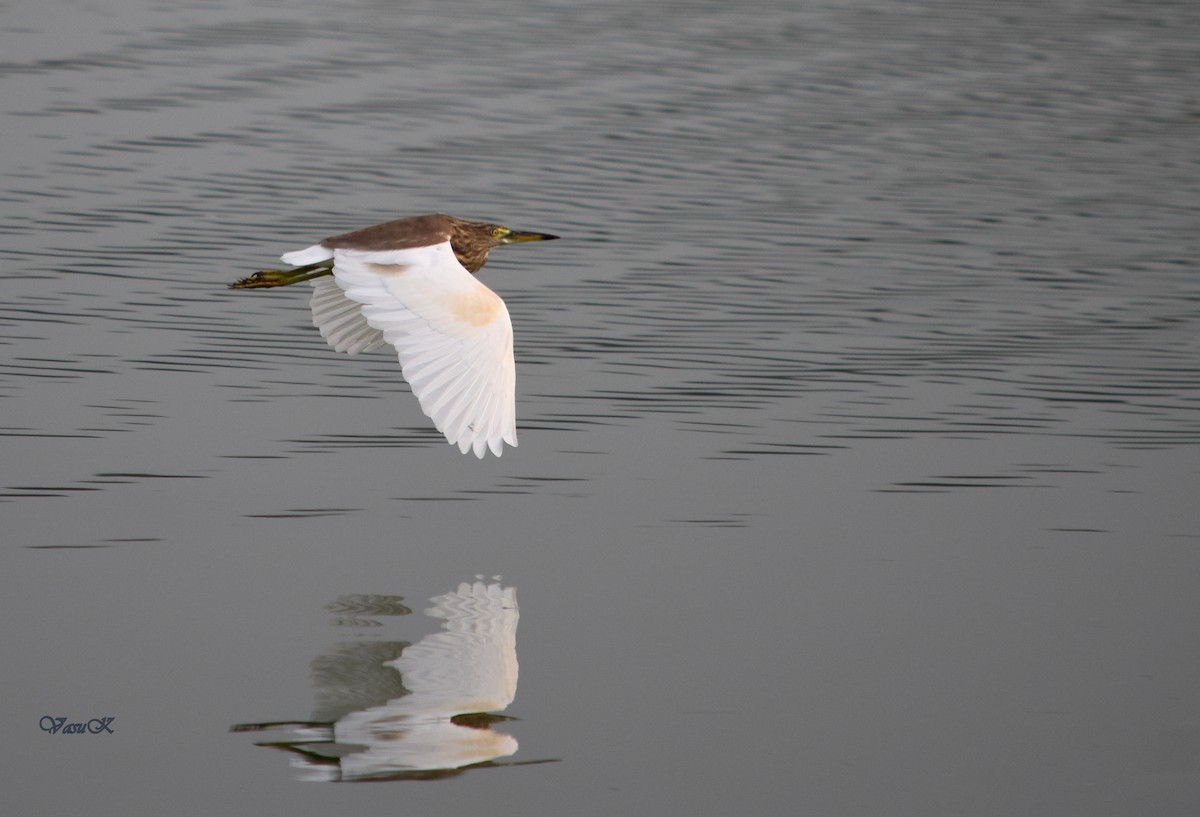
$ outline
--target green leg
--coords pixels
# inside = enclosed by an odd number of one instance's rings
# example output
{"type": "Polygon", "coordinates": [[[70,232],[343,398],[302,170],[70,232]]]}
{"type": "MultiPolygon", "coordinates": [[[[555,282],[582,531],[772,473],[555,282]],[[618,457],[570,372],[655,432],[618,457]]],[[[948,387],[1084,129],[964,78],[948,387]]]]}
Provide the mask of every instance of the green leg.
{"type": "Polygon", "coordinates": [[[291,270],[263,270],[230,284],[230,288],[265,288],[285,286],[332,274],[333,260],[327,259],[306,266],[302,266],[291,270]]]}

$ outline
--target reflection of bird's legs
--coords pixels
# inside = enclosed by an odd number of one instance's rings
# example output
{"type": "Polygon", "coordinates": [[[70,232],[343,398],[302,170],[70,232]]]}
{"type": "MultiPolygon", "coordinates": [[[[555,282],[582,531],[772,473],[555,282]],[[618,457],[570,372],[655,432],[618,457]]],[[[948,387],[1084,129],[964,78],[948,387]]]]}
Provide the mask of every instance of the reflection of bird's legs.
{"type": "Polygon", "coordinates": [[[326,259],[315,263],[289,270],[263,270],[230,284],[230,288],[266,288],[284,286],[305,281],[332,273],[333,263],[332,259],[326,259]]]}

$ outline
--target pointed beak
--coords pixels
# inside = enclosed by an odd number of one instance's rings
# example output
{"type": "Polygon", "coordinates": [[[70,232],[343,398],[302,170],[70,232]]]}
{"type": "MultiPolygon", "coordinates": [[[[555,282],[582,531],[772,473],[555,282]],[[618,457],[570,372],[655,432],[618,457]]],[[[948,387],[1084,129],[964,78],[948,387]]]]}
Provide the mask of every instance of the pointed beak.
{"type": "Polygon", "coordinates": [[[512,231],[499,240],[504,244],[553,240],[560,238],[555,235],[531,232],[526,232],[512,231]]]}

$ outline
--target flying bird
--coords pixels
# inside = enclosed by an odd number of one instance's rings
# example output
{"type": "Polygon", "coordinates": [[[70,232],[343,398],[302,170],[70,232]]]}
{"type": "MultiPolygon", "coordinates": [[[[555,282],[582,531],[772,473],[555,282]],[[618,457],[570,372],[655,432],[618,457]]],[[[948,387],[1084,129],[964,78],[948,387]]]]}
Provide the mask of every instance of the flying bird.
{"type": "Polygon", "coordinates": [[[326,239],[318,244],[280,256],[293,270],[263,270],[230,285],[237,289],[270,288],[307,281],[314,287],[310,301],[315,326],[334,350],[352,355],[390,345],[396,349],[404,376],[426,414],[451,443],[482,458],[487,450],[500,457],[504,443],[517,446],[515,415],[515,372],[511,321],[503,300],[473,276],[485,265],[490,251],[500,245],[556,239],[555,235],[515,231],[497,224],[463,220],[442,213],[395,220],[326,239]]]}

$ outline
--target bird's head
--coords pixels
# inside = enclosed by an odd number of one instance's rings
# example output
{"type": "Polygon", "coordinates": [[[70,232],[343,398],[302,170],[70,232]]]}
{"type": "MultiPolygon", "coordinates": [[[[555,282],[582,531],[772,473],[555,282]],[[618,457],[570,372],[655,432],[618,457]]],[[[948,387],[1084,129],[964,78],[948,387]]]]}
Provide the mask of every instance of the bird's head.
{"type": "Polygon", "coordinates": [[[517,231],[497,224],[456,220],[453,226],[453,232],[450,240],[452,248],[459,261],[469,271],[475,274],[486,262],[489,252],[496,247],[507,244],[558,239],[558,236],[541,233],[517,231]]]}

